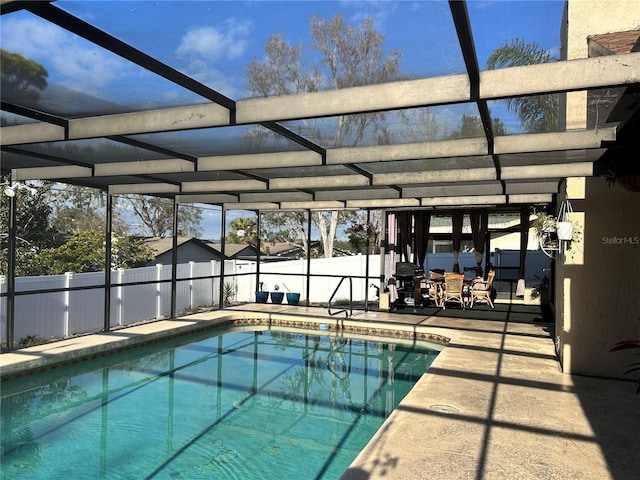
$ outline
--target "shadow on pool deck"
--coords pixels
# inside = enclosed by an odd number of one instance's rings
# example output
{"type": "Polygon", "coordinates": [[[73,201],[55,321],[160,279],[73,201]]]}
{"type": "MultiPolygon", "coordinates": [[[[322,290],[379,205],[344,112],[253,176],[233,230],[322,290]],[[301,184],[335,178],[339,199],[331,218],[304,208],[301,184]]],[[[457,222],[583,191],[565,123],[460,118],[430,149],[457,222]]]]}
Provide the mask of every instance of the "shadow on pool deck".
{"type": "MultiPolygon", "coordinates": [[[[354,319],[363,324],[419,328],[452,339],[425,374],[392,414],[342,478],[346,480],[361,479],[516,479],[636,479],[640,462],[640,395],[635,395],[635,383],[566,375],[560,372],[554,350],[552,325],[532,309],[497,305],[495,310],[482,306],[470,312],[451,307],[443,311],[393,312],[357,311],[354,319]]],[[[89,335],[0,355],[0,367],[29,361],[50,362],[57,355],[80,359],[83,350],[110,348],[119,342],[131,343],[174,335],[179,329],[200,328],[230,315],[246,318],[299,318],[311,321],[332,321],[325,308],[264,304],[248,304],[173,320],[156,322],[98,335],[89,335]]]]}

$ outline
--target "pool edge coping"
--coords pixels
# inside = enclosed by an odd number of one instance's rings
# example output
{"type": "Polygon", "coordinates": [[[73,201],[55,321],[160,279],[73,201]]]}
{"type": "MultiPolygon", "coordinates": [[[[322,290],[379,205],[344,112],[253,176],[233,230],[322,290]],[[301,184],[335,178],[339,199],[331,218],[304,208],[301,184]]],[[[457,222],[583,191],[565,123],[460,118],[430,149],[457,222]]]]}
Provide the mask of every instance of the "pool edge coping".
{"type": "Polygon", "coordinates": [[[325,333],[340,331],[351,334],[412,339],[446,346],[452,338],[437,332],[440,328],[417,324],[409,324],[371,319],[358,320],[351,318],[326,318],[319,314],[282,312],[263,312],[247,310],[233,312],[219,311],[202,312],[170,320],[160,320],[100,333],[71,337],[57,341],[0,354],[0,381],[7,381],[32,374],[162,341],[170,337],[185,335],[224,326],[240,327],[267,326],[301,328],[319,330],[325,333]],[[320,324],[328,325],[327,329],[320,330],[320,324]]]}

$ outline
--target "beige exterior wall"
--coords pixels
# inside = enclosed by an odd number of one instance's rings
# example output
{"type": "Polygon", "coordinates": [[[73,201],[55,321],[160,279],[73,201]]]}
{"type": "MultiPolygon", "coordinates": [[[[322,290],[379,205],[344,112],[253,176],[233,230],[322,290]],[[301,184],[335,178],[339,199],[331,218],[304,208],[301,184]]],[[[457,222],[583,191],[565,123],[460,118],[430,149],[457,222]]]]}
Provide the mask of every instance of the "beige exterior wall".
{"type": "Polygon", "coordinates": [[[559,341],[561,346],[560,354],[564,372],[617,378],[622,376],[632,358],[638,358],[622,353],[607,353],[617,341],[640,338],[640,193],[628,191],[616,184],[611,190],[601,178],[594,177],[586,179],[586,199],[571,201],[583,218],[584,236],[577,247],[578,261],[571,260],[571,251],[564,254],[564,261],[558,262],[557,303],[561,301],[562,308],[556,308],[559,341]]]}
{"type": "MultiPolygon", "coordinates": [[[[640,0],[568,0],[565,14],[567,24],[561,35],[565,46],[561,55],[562,59],[588,58],[588,36],[640,28],[640,0]]],[[[585,92],[572,92],[567,94],[567,130],[586,128],[587,97],[585,92]]]]}
{"type": "MultiPolygon", "coordinates": [[[[559,195],[559,201],[569,198],[576,212],[573,217],[578,223],[578,239],[571,244],[572,249],[555,262],[554,305],[557,326],[556,345],[563,370],[567,373],[617,378],[636,378],[630,375],[624,376],[627,365],[638,358],[624,352],[608,353],[617,341],[629,339],[640,340],[640,194],[628,191],[618,184],[610,188],[604,180],[598,177],[567,180],[565,195],[559,195]]],[[[565,13],[565,25],[562,31],[563,59],[583,58],[588,56],[588,36],[640,28],[640,0],[568,0],[565,13]]],[[[566,96],[566,130],[587,128],[586,93],[574,92],[566,96]]]]}

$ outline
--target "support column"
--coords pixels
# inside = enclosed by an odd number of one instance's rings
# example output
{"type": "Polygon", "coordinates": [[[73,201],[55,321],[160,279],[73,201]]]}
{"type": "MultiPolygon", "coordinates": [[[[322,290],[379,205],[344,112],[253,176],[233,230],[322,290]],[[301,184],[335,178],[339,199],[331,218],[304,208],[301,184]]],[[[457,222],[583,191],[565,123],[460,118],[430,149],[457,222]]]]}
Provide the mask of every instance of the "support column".
{"type": "Polygon", "coordinates": [[[310,287],[311,276],[310,272],[311,264],[311,229],[312,221],[311,216],[312,214],[310,208],[307,212],[307,237],[308,241],[307,243],[308,247],[307,256],[307,262],[306,285],[306,292],[305,296],[306,300],[306,306],[309,306],[311,285],[310,287]]]}
{"type": "Polygon", "coordinates": [[[176,316],[177,294],[177,277],[178,233],[178,203],[174,197],[173,208],[172,242],[172,256],[171,291],[171,307],[170,318],[174,319],[176,316]]]}
{"type": "Polygon", "coordinates": [[[225,260],[226,256],[225,252],[226,246],[226,209],[222,207],[221,218],[221,266],[220,275],[219,292],[219,296],[218,309],[222,309],[224,307],[223,303],[224,293],[225,269],[225,260]]]}
{"type": "Polygon", "coordinates": [[[7,300],[6,327],[7,349],[12,351],[15,347],[15,292],[15,272],[16,250],[16,215],[17,203],[16,196],[8,197],[9,203],[8,236],[7,265],[7,300]]]}
{"type": "Polygon", "coordinates": [[[256,286],[255,290],[258,291],[260,287],[260,274],[261,252],[261,217],[259,209],[256,213],[257,215],[257,250],[256,273],[256,286]]]}
{"type": "Polygon", "coordinates": [[[370,269],[369,266],[370,250],[369,246],[370,242],[370,235],[369,231],[370,219],[370,209],[367,209],[367,214],[366,221],[367,225],[366,230],[366,239],[365,272],[365,311],[369,310],[368,305],[368,301],[369,283],[368,285],[369,277],[369,273],[370,269]]]}
{"type": "Polygon", "coordinates": [[[105,257],[104,272],[105,276],[104,307],[103,332],[108,332],[110,328],[111,296],[111,274],[112,252],[112,215],[113,199],[112,194],[107,194],[105,233],[105,257]]]}

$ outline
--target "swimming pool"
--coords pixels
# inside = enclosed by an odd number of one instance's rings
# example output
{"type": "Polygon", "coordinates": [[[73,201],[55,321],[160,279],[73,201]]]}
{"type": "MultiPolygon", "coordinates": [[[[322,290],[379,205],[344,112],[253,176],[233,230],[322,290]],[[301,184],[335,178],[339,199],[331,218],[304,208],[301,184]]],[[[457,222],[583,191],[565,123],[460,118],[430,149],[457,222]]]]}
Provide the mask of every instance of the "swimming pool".
{"type": "Polygon", "coordinates": [[[259,329],[248,331],[216,330],[195,334],[3,383],[1,403],[2,469],[4,478],[171,479],[338,479],[400,401],[430,365],[442,347],[424,342],[413,346],[399,339],[372,338],[314,331],[259,329]]]}

